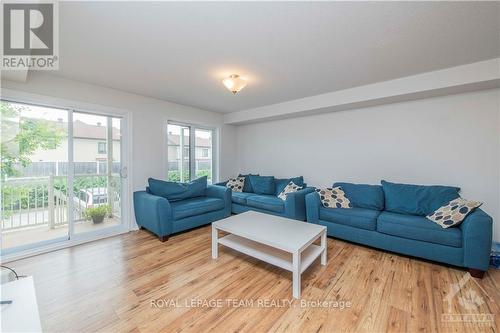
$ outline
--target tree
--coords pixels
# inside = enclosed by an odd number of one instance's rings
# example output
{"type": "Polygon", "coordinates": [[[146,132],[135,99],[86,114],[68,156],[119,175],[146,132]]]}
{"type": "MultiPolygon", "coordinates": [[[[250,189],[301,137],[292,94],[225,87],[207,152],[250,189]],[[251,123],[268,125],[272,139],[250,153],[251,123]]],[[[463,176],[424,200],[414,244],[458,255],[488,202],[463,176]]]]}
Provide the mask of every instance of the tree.
{"type": "Polygon", "coordinates": [[[37,149],[56,149],[61,143],[64,135],[64,131],[53,123],[43,119],[25,118],[21,117],[21,112],[27,108],[12,104],[8,102],[2,101],[0,105],[1,129],[1,175],[2,181],[6,177],[20,175],[16,168],[19,165],[25,167],[31,163],[30,157],[37,149]]]}

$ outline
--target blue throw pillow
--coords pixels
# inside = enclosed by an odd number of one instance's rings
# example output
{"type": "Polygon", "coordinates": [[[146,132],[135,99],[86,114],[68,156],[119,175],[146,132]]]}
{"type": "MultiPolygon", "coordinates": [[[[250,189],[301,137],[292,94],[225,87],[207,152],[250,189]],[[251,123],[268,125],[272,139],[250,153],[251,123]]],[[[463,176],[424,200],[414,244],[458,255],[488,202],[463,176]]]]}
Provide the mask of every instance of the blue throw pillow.
{"type": "Polygon", "coordinates": [[[381,211],[384,210],[384,193],[381,185],[376,185],[359,184],[340,182],[335,182],[332,187],[334,188],[340,186],[349,200],[353,207],[369,209],[381,211]]]}
{"type": "Polygon", "coordinates": [[[149,191],[154,195],[163,197],[168,200],[173,202],[190,198],[195,197],[204,196],[207,186],[207,175],[187,183],[183,183],[159,180],[151,178],[148,179],[149,187],[149,191]]]}
{"type": "Polygon", "coordinates": [[[385,198],[385,210],[390,212],[425,216],[432,213],[442,206],[459,197],[460,188],[454,187],[435,185],[429,186],[419,185],[401,184],[393,183],[381,180],[385,198]]]}
{"type": "Polygon", "coordinates": [[[251,185],[253,189],[253,192],[257,194],[266,194],[273,195],[275,192],[274,176],[263,176],[249,175],[248,177],[250,180],[251,185]]]}
{"type": "MultiPolygon", "coordinates": [[[[249,176],[255,176],[252,174],[239,174],[238,177],[245,177],[244,187],[243,188],[243,192],[246,192],[253,193],[253,189],[251,183],[249,179],[249,176]]],[[[259,174],[254,175],[257,176],[259,176],[259,174]]]]}
{"type": "Polygon", "coordinates": [[[297,177],[284,179],[275,179],[275,195],[279,195],[285,188],[290,182],[292,182],[297,185],[301,187],[304,187],[304,183],[303,176],[302,176],[297,177]]]}

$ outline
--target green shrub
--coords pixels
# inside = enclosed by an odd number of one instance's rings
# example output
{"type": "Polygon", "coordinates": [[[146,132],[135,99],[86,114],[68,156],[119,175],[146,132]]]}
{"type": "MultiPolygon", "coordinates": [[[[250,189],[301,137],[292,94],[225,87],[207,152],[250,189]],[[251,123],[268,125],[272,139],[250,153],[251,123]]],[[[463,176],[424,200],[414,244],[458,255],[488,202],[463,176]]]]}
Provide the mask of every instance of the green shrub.
{"type": "Polygon", "coordinates": [[[110,214],[111,212],[111,206],[109,205],[99,205],[101,206],[96,206],[88,208],[85,211],[85,215],[86,219],[91,220],[97,219],[101,219],[110,214]]]}
{"type": "MultiPolygon", "coordinates": [[[[176,170],[171,170],[173,171],[168,171],[168,180],[174,182],[180,182],[180,171],[176,170]]],[[[207,176],[210,181],[211,179],[211,171],[209,170],[197,170],[195,178],[199,178],[205,176],[207,176]]],[[[189,171],[185,170],[187,171],[184,171],[184,181],[189,181],[190,177],[189,176],[189,171]]]]}
{"type": "Polygon", "coordinates": [[[210,178],[211,180],[211,174],[210,170],[198,170],[196,173],[196,178],[201,178],[199,177],[207,176],[209,180],[210,178]]]}

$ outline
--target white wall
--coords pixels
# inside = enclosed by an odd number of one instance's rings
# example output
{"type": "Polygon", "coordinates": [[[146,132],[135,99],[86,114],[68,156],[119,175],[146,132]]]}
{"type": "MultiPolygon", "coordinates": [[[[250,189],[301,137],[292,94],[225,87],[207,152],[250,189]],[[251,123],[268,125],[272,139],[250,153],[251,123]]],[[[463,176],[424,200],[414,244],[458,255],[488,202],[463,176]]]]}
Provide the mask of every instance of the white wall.
{"type": "Polygon", "coordinates": [[[224,153],[221,156],[221,163],[220,168],[221,176],[221,180],[227,180],[228,178],[236,176],[238,172],[238,166],[237,139],[237,126],[229,125],[224,125],[220,131],[222,140],[219,140],[219,150],[224,153]]]}
{"type": "MultiPolygon", "coordinates": [[[[133,173],[131,181],[133,190],[145,189],[148,177],[165,178],[166,172],[166,120],[173,120],[192,123],[219,128],[220,142],[235,142],[235,133],[231,125],[223,125],[223,119],[222,114],[190,107],[152,98],[70,80],[48,74],[37,72],[31,72],[26,83],[10,81],[2,81],[2,88],[17,91],[103,106],[119,109],[131,113],[132,123],[132,155],[130,159],[133,173]]],[[[225,179],[231,175],[234,168],[232,160],[227,165],[224,158],[219,162],[220,178],[225,179]]],[[[226,149],[228,149],[227,155],[231,156],[235,148],[230,144],[221,144],[220,156],[226,156],[226,149]]],[[[4,92],[1,97],[5,97],[4,92]]]]}
{"type": "Polygon", "coordinates": [[[335,181],[345,181],[378,184],[382,178],[390,181],[421,184],[435,184],[456,185],[462,187],[462,197],[484,201],[483,209],[494,217],[494,240],[500,241],[500,97],[500,90],[496,89],[413,101],[319,115],[246,125],[237,127],[239,172],[254,172],[281,177],[303,175],[308,183],[314,186],[329,186],[335,181]]]}

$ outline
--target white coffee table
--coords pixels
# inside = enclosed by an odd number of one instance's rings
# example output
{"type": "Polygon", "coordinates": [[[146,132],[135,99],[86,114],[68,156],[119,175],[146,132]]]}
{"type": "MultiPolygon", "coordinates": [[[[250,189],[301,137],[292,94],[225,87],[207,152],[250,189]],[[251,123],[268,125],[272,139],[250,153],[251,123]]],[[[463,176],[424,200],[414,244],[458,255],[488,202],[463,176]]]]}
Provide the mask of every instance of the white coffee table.
{"type": "Polygon", "coordinates": [[[317,258],[321,255],[321,265],[326,265],[327,258],[326,235],[326,227],[318,225],[257,212],[251,211],[232,216],[212,223],[212,258],[216,259],[218,255],[218,243],[261,260],[292,272],[293,284],[293,298],[299,298],[301,290],[301,275],[313,262],[317,258]],[[219,239],[218,235],[219,230],[230,234],[219,239]],[[321,237],[320,245],[312,244],[321,237]]]}

